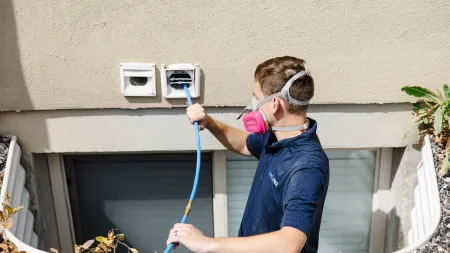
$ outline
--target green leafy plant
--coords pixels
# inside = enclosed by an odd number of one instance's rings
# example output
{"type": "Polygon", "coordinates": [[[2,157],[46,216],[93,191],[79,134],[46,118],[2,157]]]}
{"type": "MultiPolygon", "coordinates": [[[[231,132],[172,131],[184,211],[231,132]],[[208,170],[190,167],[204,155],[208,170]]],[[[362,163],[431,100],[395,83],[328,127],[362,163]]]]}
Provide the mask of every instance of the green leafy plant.
{"type": "Polygon", "coordinates": [[[446,83],[443,87],[444,95],[437,89],[437,94],[425,88],[417,86],[404,86],[401,90],[405,92],[409,95],[419,98],[423,100],[413,104],[413,110],[416,115],[416,122],[420,123],[429,124],[433,124],[433,127],[437,134],[439,134],[444,130],[448,130],[448,126],[450,125],[450,119],[449,115],[450,111],[450,89],[446,83]],[[424,102],[425,106],[422,106],[420,102],[424,102]]]}
{"type": "Polygon", "coordinates": [[[426,134],[434,134],[436,142],[446,142],[445,148],[446,156],[439,173],[441,176],[446,175],[450,167],[449,153],[450,143],[449,132],[450,134],[450,89],[448,85],[444,84],[442,93],[438,89],[436,93],[428,89],[417,86],[406,86],[400,89],[410,95],[419,98],[418,102],[413,104],[413,109],[416,119],[416,124],[422,124],[425,126],[425,130],[420,132],[420,143],[426,134]]]}

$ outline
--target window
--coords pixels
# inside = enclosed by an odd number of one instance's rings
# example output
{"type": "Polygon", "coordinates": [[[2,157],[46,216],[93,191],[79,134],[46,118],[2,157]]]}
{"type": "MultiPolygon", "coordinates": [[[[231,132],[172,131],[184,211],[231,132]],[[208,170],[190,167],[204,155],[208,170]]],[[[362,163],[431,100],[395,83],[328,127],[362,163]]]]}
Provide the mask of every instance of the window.
{"type": "MultiPolygon", "coordinates": [[[[189,198],[195,173],[196,158],[195,154],[167,154],[71,156],[65,159],[67,178],[77,244],[79,244],[98,235],[105,235],[110,228],[117,228],[124,234],[128,244],[138,249],[142,252],[162,252],[165,248],[165,244],[169,230],[176,223],[180,222],[189,198]]],[[[196,198],[193,205],[193,209],[187,221],[194,224],[208,236],[213,236],[212,158],[210,154],[203,154],[201,172],[196,198]]],[[[176,252],[189,252],[184,247],[180,247],[176,252]]]]}
{"type": "MultiPolygon", "coordinates": [[[[330,161],[330,182],[322,220],[319,247],[319,252],[346,252],[350,250],[354,252],[368,252],[369,246],[373,198],[377,151],[373,150],[328,150],[327,154],[330,161]]],[[[250,188],[257,165],[257,159],[235,155],[227,152],[227,179],[228,231],[228,236],[237,236],[239,228],[250,188]]]]}

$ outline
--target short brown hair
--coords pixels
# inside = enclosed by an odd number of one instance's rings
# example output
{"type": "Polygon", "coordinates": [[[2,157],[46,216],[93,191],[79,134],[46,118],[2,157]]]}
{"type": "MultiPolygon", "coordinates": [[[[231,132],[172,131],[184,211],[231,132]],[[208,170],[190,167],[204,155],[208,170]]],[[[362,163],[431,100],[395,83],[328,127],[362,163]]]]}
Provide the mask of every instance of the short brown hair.
{"type": "MultiPolygon", "coordinates": [[[[305,61],[301,59],[289,56],[283,56],[270,59],[258,65],[254,74],[255,81],[256,81],[260,84],[262,92],[266,96],[279,92],[289,79],[299,72],[305,70],[305,61]]],[[[308,73],[293,82],[290,89],[290,94],[294,99],[302,101],[310,100],[314,94],[314,82],[312,77],[308,73]]],[[[291,113],[298,113],[307,110],[308,105],[299,105],[288,103],[287,110],[291,113]]]]}

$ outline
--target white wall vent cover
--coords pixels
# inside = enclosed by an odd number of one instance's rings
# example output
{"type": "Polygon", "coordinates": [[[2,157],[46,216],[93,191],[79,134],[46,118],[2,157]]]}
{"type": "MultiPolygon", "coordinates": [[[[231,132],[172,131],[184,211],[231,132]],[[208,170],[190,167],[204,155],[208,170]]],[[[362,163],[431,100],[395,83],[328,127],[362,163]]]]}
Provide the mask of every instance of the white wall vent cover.
{"type": "Polygon", "coordinates": [[[155,64],[151,63],[121,63],[120,66],[121,90],[123,96],[148,96],[152,97],[156,96],[155,68],[155,64]]]}
{"type": "Polygon", "coordinates": [[[199,64],[179,63],[181,64],[173,64],[169,65],[161,64],[161,86],[163,94],[165,98],[186,98],[185,92],[182,85],[178,85],[176,86],[170,85],[170,79],[177,75],[183,75],[189,79],[189,91],[192,98],[196,98],[200,97],[200,72],[201,72],[199,64]]]}

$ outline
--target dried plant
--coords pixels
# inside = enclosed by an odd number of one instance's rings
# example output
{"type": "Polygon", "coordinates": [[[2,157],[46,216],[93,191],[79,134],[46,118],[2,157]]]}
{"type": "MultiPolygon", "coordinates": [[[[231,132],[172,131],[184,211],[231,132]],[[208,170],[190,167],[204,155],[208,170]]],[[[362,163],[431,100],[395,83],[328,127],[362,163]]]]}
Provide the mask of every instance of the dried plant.
{"type": "Polygon", "coordinates": [[[13,225],[13,220],[12,216],[18,212],[24,207],[22,206],[15,208],[14,208],[10,205],[11,201],[9,195],[6,193],[5,199],[3,203],[2,202],[3,210],[4,211],[0,211],[0,234],[1,238],[0,247],[2,251],[0,252],[5,253],[15,253],[24,252],[18,250],[15,244],[8,240],[5,231],[10,229],[13,225]]]}
{"type": "MultiPolygon", "coordinates": [[[[106,253],[110,252],[115,253],[119,246],[125,247],[129,253],[141,253],[136,249],[130,247],[123,242],[125,238],[124,234],[115,234],[114,229],[112,229],[107,233],[107,237],[98,236],[94,239],[90,240],[86,242],[82,245],[74,245],[74,253],[80,253],[84,252],[91,253],[106,253]],[[93,245],[97,242],[95,246],[93,245]]],[[[0,211],[0,253],[25,253],[25,251],[19,251],[14,243],[8,240],[5,231],[10,229],[13,225],[13,220],[12,216],[21,210],[24,207],[22,206],[14,208],[10,205],[11,201],[9,196],[10,195],[6,194],[4,203],[2,203],[3,207],[3,211],[0,211]]],[[[58,249],[52,248],[49,250],[54,253],[59,253],[58,249]]]]}
{"type": "MultiPolygon", "coordinates": [[[[80,253],[84,252],[93,253],[99,253],[116,252],[116,249],[120,246],[126,247],[129,253],[139,253],[139,251],[135,249],[130,247],[123,242],[125,238],[124,234],[115,234],[113,229],[108,232],[107,237],[99,236],[96,237],[95,240],[93,239],[87,241],[82,245],[75,245],[74,250],[75,253],[80,253]],[[96,241],[97,245],[93,247],[93,246],[96,241]]],[[[59,253],[57,249],[51,248],[51,251],[55,253],[59,253]]]]}

